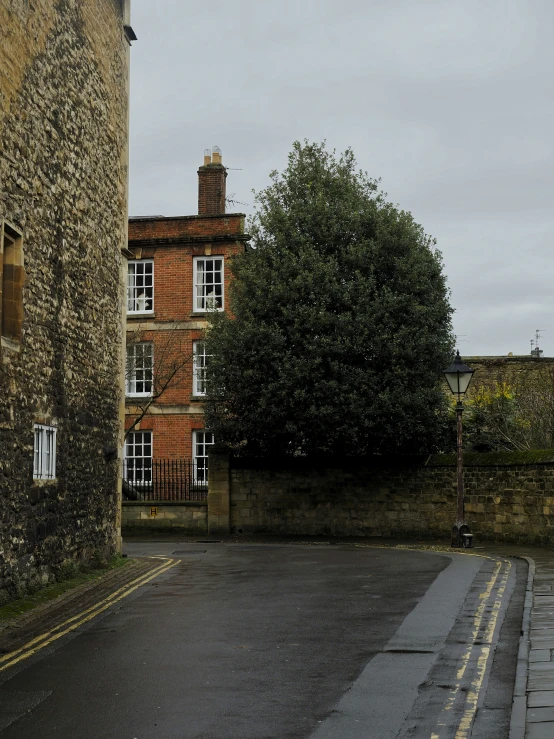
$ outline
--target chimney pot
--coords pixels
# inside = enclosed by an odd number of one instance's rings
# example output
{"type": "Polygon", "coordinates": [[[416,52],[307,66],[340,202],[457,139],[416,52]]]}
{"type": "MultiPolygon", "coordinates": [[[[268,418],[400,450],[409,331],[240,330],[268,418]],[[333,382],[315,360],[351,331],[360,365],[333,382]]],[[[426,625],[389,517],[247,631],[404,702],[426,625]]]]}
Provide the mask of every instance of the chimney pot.
{"type": "Polygon", "coordinates": [[[210,149],[205,149],[204,152],[204,166],[211,163],[211,153],[210,149]]]}
{"type": "Polygon", "coordinates": [[[218,146],[214,146],[212,149],[212,163],[217,164],[221,164],[222,162],[222,154],[221,150],[218,146]]]}

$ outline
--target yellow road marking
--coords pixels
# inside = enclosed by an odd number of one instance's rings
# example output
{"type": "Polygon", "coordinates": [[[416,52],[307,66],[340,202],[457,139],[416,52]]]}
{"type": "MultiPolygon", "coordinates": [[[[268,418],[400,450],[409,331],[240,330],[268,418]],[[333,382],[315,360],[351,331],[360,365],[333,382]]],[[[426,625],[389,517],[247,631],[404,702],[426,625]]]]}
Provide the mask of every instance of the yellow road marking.
{"type": "MultiPolygon", "coordinates": [[[[484,613],[503,564],[506,565],[490,615],[486,624],[483,642],[477,662],[476,676],[471,683],[471,687],[466,699],[466,707],[456,730],[455,739],[467,739],[476,713],[479,697],[487,667],[493,637],[512,565],[509,561],[496,560],[495,570],[484,591],[479,596],[481,601],[474,615],[472,634],[473,643],[478,636],[483,619],[484,613]]],[[[452,710],[461,686],[461,681],[467,669],[475,644],[470,644],[462,657],[462,663],[456,675],[458,682],[451,691],[450,695],[443,708],[443,712],[452,710]]],[[[441,739],[439,734],[433,733],[430,739],[441,739]]],[[[438,726],[445,727],[445,722],[439,719],[438,726]]]]}
{"type": "Polygon", "coordinates": [[[104,600],[100,601],[87,609],[59,624],[51,630],[35,638],[19,649],[2,656],[0,656],[0,663],[9,659],[25,649],[43,639],[64,626],[78,619],[85,614],[95,609],[100,605],[111,600],[120,593],[136,583],[159,573],[166,563],[174,560],[169,560],[165,558],[166,561],[150,572],[144,573],[120,588],[116,590],[108,596],[104,600]]]}
{"type": "MultiPolygon", "coordinates": [[[[471,706],[467,708],[458,727],[455,739],[467,739],[476,709],[479,695],[485,673],[490,650],[490,646],[483,646],[478,661],[478,676],[472,683],[472,687],[477,688],[477,692],[473,691],[468,694],[467,702],[471,702],[471,706]]],[[[498,592],[503,594],[494,604],[487,630],[484,639],[490,643],[495,629],[506,585],[512,565],[508,560],[504,560],[507,568],[502,580],[502,584],[498,592]]],[[[497,562],[497,570],[493,576],[496,580],[501,562],[495,556],[463,551],[454,552],[463,556],[473,556],[491,560],[497,562]]],[[[393,547],[397,549],[419,552],[431,551],[439,554],[443,551],[448,554],[448,550],[430,550],[408,547],[393,547]]],[[[482,601],[476,613],[476,619],[480,610],[486,606],[486,596],[480,594],[482,601]]],[[[450,710],[454,702],[450,697],[442,711],[450,710]]],[[[430,739],[441,739],[440,734],[432,733],[430,739]]],[[[468,663],[459,670],[463,676],[468,663]]],[[[459,684],[451,692],[455,695],[459,690],[459,684]]],[[[438,720],[438,726],[445,726],[445,722],[438,720]]],[[[373,548],[389,549],[389,547],[378,546],[373,548]]]]}
{"type": "Polygon", "coordinates": [[[498,592],[498,597],[495,601],[485,634],[485,639],[487,645],[481,647],[481,653],[478,659],[476,678],[472,681],[471,686],[472,690],[468,692],[465,710],[455,735],[455,739],[467,739],[477,710],[479,697],[487,667],[489,657],[492,652],[490,645],[493,637],[506,588],[507,583],[512,564],[507,561],[507,567],[502,579],[498,592]]]}
{"type": "Polygon", "coordinates": [[[0,663],[5,662],[5,664],[0,664],[0,672],[29,657],[61,637],[85,623],[104,611],[112,605],[126,597],[138,588],[177,565],[180,561],[166,558],[164,562],[153,570],[140,576],[113,592],[106,598],[69,619],[63,622],[51,630],[33,639],[20,648],[0,657],[0,663]],[[65,626],[69,627],[61,631],[65,626]]]}

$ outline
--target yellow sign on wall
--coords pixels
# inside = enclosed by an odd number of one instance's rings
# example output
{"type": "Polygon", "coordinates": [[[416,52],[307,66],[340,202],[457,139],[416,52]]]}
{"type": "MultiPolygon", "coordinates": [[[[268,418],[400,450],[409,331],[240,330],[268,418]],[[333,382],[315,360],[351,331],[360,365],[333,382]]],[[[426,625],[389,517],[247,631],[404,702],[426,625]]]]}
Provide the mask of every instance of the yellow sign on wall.
{"type": "Polygon", "coordinates": [[[158,513],[158,508],[156,507],[151,507],[150,510],[150,516],[152,517],[156,517],[158,513]]]}

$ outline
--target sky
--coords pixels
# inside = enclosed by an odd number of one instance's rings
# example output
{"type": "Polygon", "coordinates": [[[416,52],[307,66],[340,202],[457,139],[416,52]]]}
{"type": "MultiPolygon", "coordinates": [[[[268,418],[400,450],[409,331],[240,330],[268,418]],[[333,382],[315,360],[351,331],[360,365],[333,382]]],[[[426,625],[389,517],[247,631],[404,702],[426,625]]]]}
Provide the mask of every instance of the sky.
{"type": "Polygon", "coordinates": [[[197,170],[206,148],[219,146],[228,169],[227,194],[242,204],[231,210],[253,213],[253,193],[269,185],[269,172],[286,168],[287,156],[295,140],[326,141],[328,148],[341,152],[351,146],[361,169],[380,180],[388,199],[407,211],[438,241],[455,311],[454,327],[461,356],[529,354],[536,329],[541,329],[540,347],[546,356],[554,356],[554,96],[553,91],[554,45],[551,41],[554,7],[551,0],[243,0],[188,3],[181,0],[132,0],[132,26],[138,37],[131,52],[130,215],[192,215],[197,213],[197,170]]]}

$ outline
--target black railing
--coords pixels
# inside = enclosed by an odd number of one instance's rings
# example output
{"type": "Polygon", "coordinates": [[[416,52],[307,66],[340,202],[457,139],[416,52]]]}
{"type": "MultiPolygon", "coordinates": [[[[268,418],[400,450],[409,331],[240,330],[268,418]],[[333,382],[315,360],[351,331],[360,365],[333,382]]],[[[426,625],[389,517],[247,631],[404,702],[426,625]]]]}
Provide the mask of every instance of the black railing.
{"type": "Polygon", "coordinates": [[[203,501],[207,499],[207,460],[202,459],[194,461],[179,459],[126,459],[124,463],[123,476],[123,499],[139,501],[203,501]]]}

